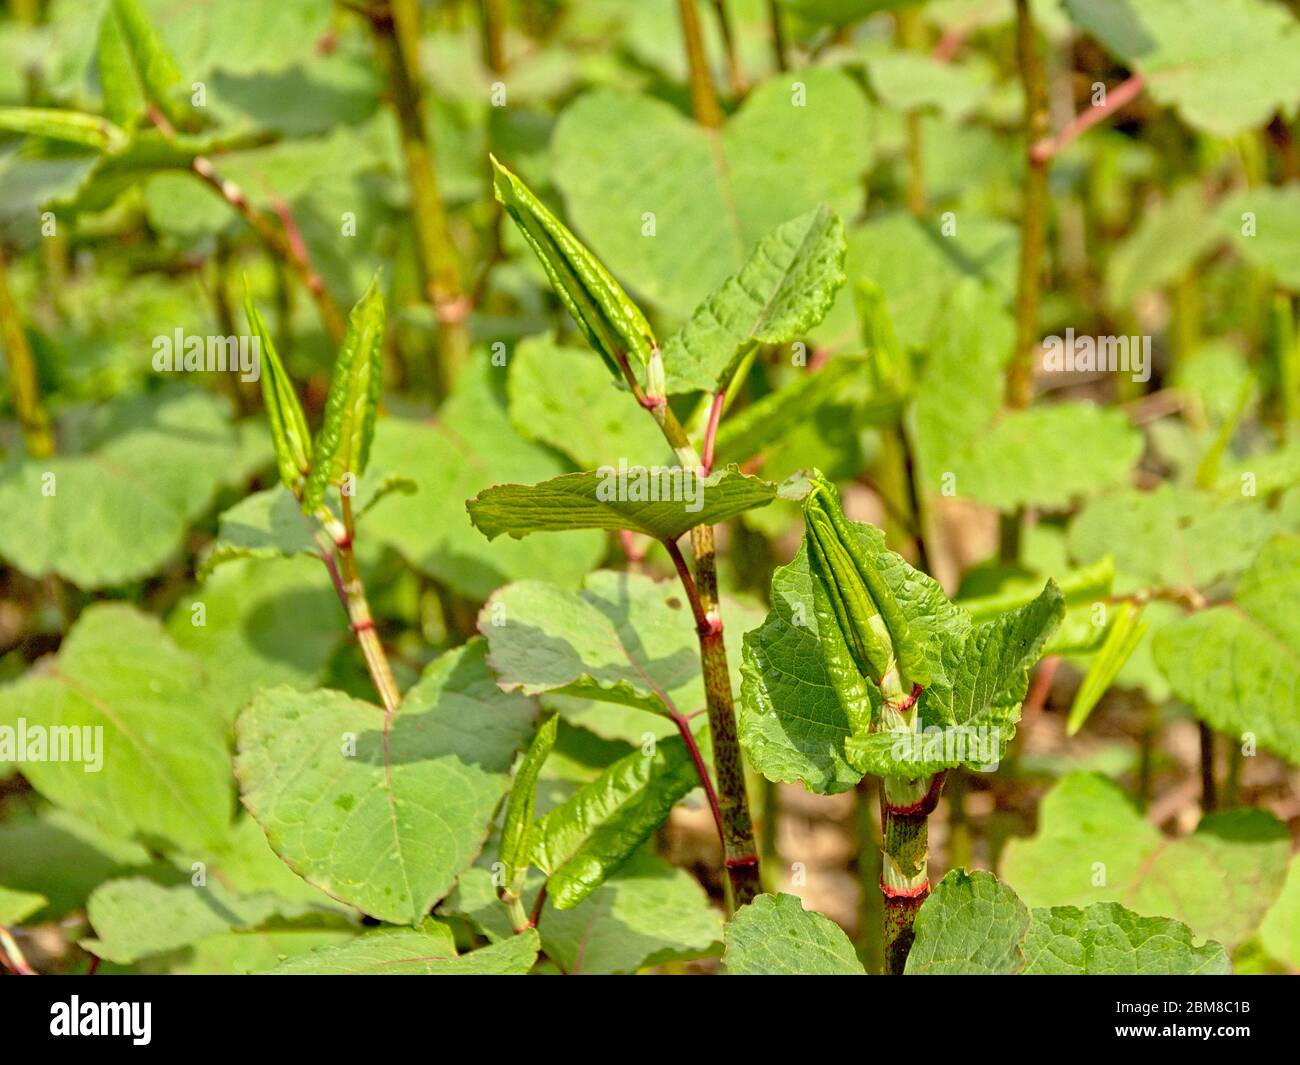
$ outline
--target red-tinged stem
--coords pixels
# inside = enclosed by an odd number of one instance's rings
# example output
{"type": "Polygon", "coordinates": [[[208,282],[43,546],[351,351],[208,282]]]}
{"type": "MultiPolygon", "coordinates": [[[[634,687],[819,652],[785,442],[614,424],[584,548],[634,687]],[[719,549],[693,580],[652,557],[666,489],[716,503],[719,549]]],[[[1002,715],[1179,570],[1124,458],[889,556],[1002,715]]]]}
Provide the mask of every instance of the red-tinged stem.
{"type": "Polygon", "coordinates": [[[548,893],[547,885],[543,883],[536,897],[529,916],[530,926],[536,928],[539,924],[541,915],[548,893]]]}
{"type": "Polygon", "coordinates": [[[1145,78],[1141,73],[1133,75],[1106,93],[1105,102],[1080,113],[1062,128],[1058,134],[1040,140],[1031,145],[1030,158],[1041,164],[1047,163],[1080,135],[1093,126],[1105,120],[1130,103],[1141,93],[1145,86],[1145,78]]]}
{"type": "Polygon", "coordinates": [[[691,728],[688,718],[676,711],[672,711],[670,715],[684,742],[697,771],[698,776],[705,791],[720,841],[725,846],[725,833],[719,800],[709,772],[691,728]]]}
{"type": "Polygon", "coordinates": [[[1048,656],[1040,662],[1035,672],[1033,681],[1024,703],[1022,715],[1026,722],[1032,720],[1044,707],[1052,685],[1060,660],[1057,656],[1048,656]]]}
{"type": "Polygon", "coordinates": [[[697,630],[701,635],[711,631],[711,624],[699,595],[694,578],[676,542],[668,538],[662,541],[676,569],[691,607],[697,630]]]}
{"type": "Polygon", "coordinates": [[[713,397],[709,413],[703,445],[701,462],[704,476],[711,474],[714,460],[715,443],[725,402],[726,395],[725,391],[718,391],[713,397]]]}
{"type": "Polygon", "coordinates": [[[888,778],[882,781],[881,796],[882,849],[883,855],[881,886],[884,903],[884,948],[885,974],[902,975],[914,936],[914,918],[930,892],[928,873],[928,818],[937,805],[947,773],[939,773],[927,780],[905,781],[888,778]]]}
{"type": "Polygon", "coordinates": [[[630,568],[636,569],[644,560],[644,552],[636,542],[635,534],[629,530],[620,530],[619,534],[621,543],[630,568]]]}

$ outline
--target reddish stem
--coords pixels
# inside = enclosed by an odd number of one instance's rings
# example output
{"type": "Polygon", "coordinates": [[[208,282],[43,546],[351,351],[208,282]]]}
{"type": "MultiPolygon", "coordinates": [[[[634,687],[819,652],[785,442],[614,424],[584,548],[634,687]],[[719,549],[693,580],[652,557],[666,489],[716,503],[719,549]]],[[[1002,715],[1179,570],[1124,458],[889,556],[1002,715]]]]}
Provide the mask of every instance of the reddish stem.
{"type": "Polygon", "coordinates": [[[1144,76],[1138,72],[1106,93],[1105,103],[1091,107],[1077,115],[1056,135],[1036,142],[1030,150],[1031,159],[1038,164],[1046,163],[1085,131],[1127,105],[1138,96],[1145,86],[1144,76]]]}
{"type": "Polygon", "coordinates": [[[703,475],[707,476],[711,473],[714,459],[715,443],[725,400],[725,391],[720,391],[714,394],[708,418],[703,446],[702,461],[703,475]]]}

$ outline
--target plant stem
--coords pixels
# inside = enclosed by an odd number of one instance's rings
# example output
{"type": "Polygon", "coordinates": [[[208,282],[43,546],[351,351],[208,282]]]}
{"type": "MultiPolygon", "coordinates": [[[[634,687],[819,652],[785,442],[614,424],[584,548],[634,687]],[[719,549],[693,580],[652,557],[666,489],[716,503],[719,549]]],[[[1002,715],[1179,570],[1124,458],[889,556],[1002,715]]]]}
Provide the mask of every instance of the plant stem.
{"type": "MultiPolygon", "coordinates": [[[[924,214],[926,209],[922,131],[922,113],[918,108],[907,112],[905,116],[906,152],[908,167],[907,190],[907,205],[909,212],[918,217],[924,214]]],[[[909,8],[898,12],[895,17],[897,43],[902,49],[924,51],[924,29],[919,9],[909,8]]]]}
{"type": "Polygon", "coordinates": [[[504,42],[504,33],[507,22],[507,0],[481,0],[484,44],[484,60],[489,70],[495,74],[502,74],[506,68],[504,42]]]}
{"type": "Polygon", "coordinates": [[[881,832],[878,818],[881,808],[879,802],[873,802],[877,781],[865,775],[855,787],[857,836],[857,852],[856,865],[862,896],[857,952],[869,974],[879,974],[883,967],[883,897],[880,888],[882,872],[881,832]]]}
{"type": "Polygon", "coordinates": [[[928,819],[939,799],[946,774],[942,773],[914,782],[889,777],[882,781],[881,795],[883,854],[881,889],[884,900],[883,928],[884,970],[887,975],[902,975],[914,936],[913,927],[916,915],[930,892],[928,873],[928,819]]]}
{"type": "Polygon", "coordinates": [[[16,975],[39,975],[31,966],[7,926],[0,925],[0,961],[16,975]]]}
{"type": "Polygon", "coordinates": [[[702,451],[701,463],[704,475],[711,473],[714,460],[715,442],[726,397],[726,390],[715,393],[711,403],[702,451]]]}
{"type": "Polygon", "coordinates": [[[204,156],[195,156],[190,169],[222,198],[250,226],[271,252],[291,267],[311,294],[327,331],[335,344],[342,340],[345,330],[344,318],[307,257],[304,248],[297,245],[261,212],[254,208],[238,185],[221,177],[210,160],[204,156]]]}
{"type": "Polygon", "coordinates": [[[371,13],[370,20],[376,37],[398,123],[411,198],[411,214],[425,296],[434,311],[438,327],[439,356],[435,366],[435,388],[440,399],[446,397],[469,355],[469,336],[466,320],[469,308],[463,291],[459,261],[439,189],[433,145],[429,134],[419,76],[419,0],[390,0],[387,7],[371,13]]]}
{"type": "Polygon", "coordinates": [[[713,5],[724,45],[731,91],[734,97],[738,99],[744,96],[747,89],[747,82],[739,60],[732,23],[726,5],[726,0],[713,0],[713,5]]]}
{"type": "Polygon", "coordinates": [[[385,651],[377,634],[353,548],[354,526],[350,496],[342,495],[342,523],[326,510],[317,515],[330,538],[337,554],[337,566],[326,550],[322,555],[364,657],[368,671],[389,718],[396,712],[401,696],[385,651]]]}
{"type": "Polygon", "coordinates": [[[1042,275],[1042,261],[1045,253],[1048,159],[1037,156],[1034,147],[1049,136],[1049,118],[1046,76],[1028,0],[1016,0],[1018,62],[1025,95],[1024,133],[1026,144],[1026,180],[1021,212],[1021,233],[1016,305],[1015,345],[1006,383],[1006,402],[1013,408],[1027,408],[1032,397],[1033,377],[1033,355],[1036,347],[1042,275]]]}
{"type": "Polygon", "coordinates": [[[773,58],[777,70],[784,71],[788,69],[788,62],[785,37],[779,0],[768,0],[768,15],[772,38],[773,58]]]}
{"type": "Polygon", "coordinates": [[[1216,809],[1218,805],[1215,775],[1214,741],[1214,732],[1207,723],[1198,720],[1198,730],[1202,800],[1201,805],[1204,813],[1208,813],[1216,809]]]}
{"type": "Polygon", "coordinates": [[[1044,165],[1085,131],[1109,117],[1133,101],[1141,92],[1145,85],[1144,77],[1139,72],[1106,92],[1105,103],[1092,107],[1078,114],[1054,136],[1048,136],[1031,143],[1030,156],[1044,165]]]}
{"type": "Polygon", "coordinates": [[[723,125],[723,114],[715,92],[704,47],[702,29],[696,4],[698,0],[677,0],[689,70],[689,81],[693,110],[697,122],[708,128],[717,129],[723,125]]]}
{"type": "Polygon", "coordinates": [[[35,361],[10,288],[4,250],[0,247],[0,339],[3,343],[8,370],[13,404],[28,454],[35,458],[49,457],[55,450],[55,443],[47,412],[42,404],[35,361]]]}

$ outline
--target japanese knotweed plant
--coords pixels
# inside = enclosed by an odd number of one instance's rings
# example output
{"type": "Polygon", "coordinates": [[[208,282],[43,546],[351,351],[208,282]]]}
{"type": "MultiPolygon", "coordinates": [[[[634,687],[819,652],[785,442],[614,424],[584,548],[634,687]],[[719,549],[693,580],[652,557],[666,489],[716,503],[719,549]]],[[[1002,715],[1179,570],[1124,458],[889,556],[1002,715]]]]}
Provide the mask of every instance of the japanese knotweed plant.
{"type": "Polygon", "coordinates": [[[772,610],[763,626],[745,636],[741,739],[754,765],[773,781],[801,781],[815,792],[843,791],[867,773],[881,778],[885,971],[903,973],[918,911],[929,894],[927,826],[949,770],[961,767],[984,772],[996,767],[1013,735],[1029,672],[1064,613],[1064,596],[1052,580],[1026,604],[978,624],[931,579],[885,547],[884,534],[872,525],[847,520],[834,485],[815,473],[804,501],[805,542],[793,561],[774,574],[771,591],[772,610]]]}
{"type": "MultiPolygon", "coordinates": [[[[648,784],[658,801],[641,804],[653,817],[577,878],[585,882],[607,875],[632,853],[625,840],[641,843],[695,781],[704,786],[721,840],[733,905],[742,907],[760,892],[759,861],[746,791],[716,574],[713,524],[775,499],[779,486],[735,469],[712,471],[714,443],[729,391],[763,343],[787,343],[822,319],[843,279],[844,235],[840,221],[824,207],[787,222],[761,241],[739,273],[723,282],[661,351],[647,318],[598,259],[560,222],[519,178],[494,160],[496,195],[540,261],[558,297],[620,386],[653,418],[678,466],[638,470],[689,492],[659,496],[604,491],[617,455],[601,470],[565,475],[537,485],[495,485],[468,502],[471,519],[487,536],[591,528],[651,536],[663,545],[681,582],[696,630],[708,733],[700,744],[689,721],[696,707],[677,706],[666,687],[643,675],[613,677],[604,664],[590,664],[578,653],[560,668],[544,671],[537,660],[508,669],[506,639],[493,624],[483,625],[503,684],[535,695],[549,691],[635,706],[672,719],[694,772],[683,778],[674,759],[634,757],[577,804],[578,821],[598,823],[619,774],[630,779],[656,774],[648,784]],[[699,439],[679,419],[668,396],[694,392],[711,394],[699,409],[699,439]],[[688,564],[677,541],[689,533],[694,566],[688,564]],[[715,784],[702,745],[711,749],[715,784]]],[[[557,906],[556,883],[577,867],[564,838],[571,820],[560,810],[550,812],[534,844],[527,847],[530,798],[513,801],[501,852],[509,874],[501,895],[520,924],[519,870],[532,863],[545,871],[557,906]]],[[[520,785],[531,793],[530,775],[520,770],[520,785]]],[[[582,411],[573,411],[574,431],[580,433],[582,411]]],[[[489,607],[510,608],[499,595],[489,607]]],[[[607,826],[606,835],[612,842],[621,833],[607,826]]]]}

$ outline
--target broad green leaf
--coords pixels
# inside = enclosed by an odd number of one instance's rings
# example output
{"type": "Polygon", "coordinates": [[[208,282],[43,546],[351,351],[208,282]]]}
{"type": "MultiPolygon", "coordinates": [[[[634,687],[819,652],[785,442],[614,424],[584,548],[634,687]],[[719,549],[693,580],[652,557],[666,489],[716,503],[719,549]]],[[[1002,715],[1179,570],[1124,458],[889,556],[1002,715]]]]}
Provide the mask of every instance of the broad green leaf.
{"type": "MultiPolygon", "coordinates": [[[[564,973],[598,975],[633,972],[661,963],[699,958],[719,954],[723,920],[693,875],[642,849],[580,905],[568,910],[556,909],[548,900],[544,905],[538,927],[543,951],[564,973]]],[[[507,916],[497,900],[489,869],[477,866],[462,877],[453,896],[441,907],[439,913],[464,916],[492,941],[508,939],[512,933],[507,916]]],[[[525,899],[526,908],[533,904],[543,881],[541,872],[532,871],[525,899]]]]}
{"type": "Polygon", "coordinates": [[[536,825],[533,862],[548,875],[548,897],[557,909],[568,910],[578,906],[623,865],[665,820],[675,804],[701,782],[683,740],[674,737],[656,743],[651,754],[638,749],[613,764],[594,780],[578,789],[573,796],[544,816],[536,825]]]}
{"type": "Polygon", "coordinates": [[[387,723],[381,708],[326,689],[304,694],[284,687],[264,691],[239,717],[237,770],[244,804],[264,828],[273,849],[303,878],[370,915],[394,923],[416,924],[471,863],[487,837],[494,811],[509,785],[508,768],[529,731],[535,708],[530,699],[500,691],[486,666],[484,642],[474,641],[435,660],[387,723]]]}
{"type": "Polygon", "coordinates": [[[713,392],[725,388],[741,356],[756,343],[781,344],[801,337],[823,319],[845,277],[843,268],[846,246],[843,227],[837,216],[825,207],[819,207],[777,227],[757,243],[743,266],[705,299],[682,328],[666,343],[663,354],[668,394],[700,390],[713,392]]]}
{"type": "Polygon", "coordinates": [[[1141,294],[1164,288],[1180,280],[1190,272],[1197,261],[1219,242],[1200,182],[1191,181],[1172,193],[1165,201],[1144,211],[1133,231],[1114,248],[1106,267],[1106,298],[1109,306],[1126,312],[1141,294]]]}
{"type": "Polygon", "coordinates": [[[226,723],[214,690],[197,659],[177,648],[157,621],[124,604],[99,604],[86,608],[54,657],[45,659],[22,678],[0,690],[0,720],[15,728],[21,720],[44,729],[68,727],[67,739],[80,741],[82,761],[27,761],[20,767],[31,784],[51,801],[123,836],[193,848],[214,845],[224,837],[234,808],[226,723]]]}
{"type": "Polygon", "coordinates": [[[1209,814],[1192,835],[1169,841],[1144,817],[1118,786],[1094,774],[1073,773],[1062,779],[1045,797],[1039,810],[1039,828],[1034,838],[1010,840],[1002,858],[1002,874],[1028,905],[1075,905],[1085,909],[1097,902],[1118,902],[1141,916],[1169,916],[1188,925],[1194,934],[1212,938],[1231,950],[1254,934],[1265,912],[1278,896],[1289,852],[1289,838],[1283,826],[1263,810],[1245,809],[1209,814]]]}
{"type": "Polygon", "coordinates": [[[375,466],[412,480],[419,487],[415,495],[387,500],[381,519],[366,531],[366,537],[395,549],[417,570],[446,584],[461,594],[480,601],[508,580],[532,576],[574,586],[605,555],[606,537],[598,532],[577,532],[566,537],[562,552],[547,537],[489,544],[470,522],[464,502],[488,484],[507,482],[532,483],[564,473],[566,466],[547,448],[523,439],[512,427],[488,358],[474,359],[462,374],[455,390],[430,424],[390,417],[378,419],[374,449],[375,466]]]}
{"type": "Polygon", "coordinates": [[[11,926],[20,924],[46,906],[48,900],[42,895],[35,893],[15,890],[0,886],[0,926],[11,926]]]}
{"type": "Polygon", "coordinates": [[[1071,906],[1034,910],[1032,923],[1023,945],[1026,962],[1024,975],[1229,975],[1232,971],[1228,956],[1221,945],[1212,941],[1197,947],[1192,931],[1183,923],[1164,917],[1141,917],[1116,903],[1095,903],[1081,911],[1071,906]]]}
{"type": "Polygon", "coordinates": [[[1300,254],[1296,251],[1300,242],[1300,189],[1293,184],[1280,187],[1269,186],[1242,191],[1224,199],[1215,214],[1222,231],[1230,237],[1234,245],[1250,263],[1270,273],[1279,284],[1293,290],[1300,290],[1300,254]]]}
{"type": "Polygon", "coordinates": [[[591,469],[604,465],[616,465],[622,458],[634,465],[670,461],[672,454],[655,422],[643,413],[628,391],[619,389],[607,370],[584,349],[561,345],[551,336],[537,336],[521,341],[510,354],[507,389],[511,419],[518,433],[563,452],[581,468],[591,469]],[[575,432],[575,412],[581,412],[582,432],[575,432]]]}
{"type": "Polygon", "coordinates": [[[0,472],[0,512],[22,519],[0,522],[0,555],[32,578],[56,574],[84,589],[113,587],[152,575],[183,551],[188,524],[208,507],[224,477],[237,441],[222,405],[207,393],[167,390],[161,393],[118,400],[97,413],[94,428],[86,434],[83,450],[38,460],[14,458],[0,472]]]}
{"type": "Polygon", "coordinates": [[[303,514],[299,502],[286,487],[278,486],[251,494],[219,515],[217,539],[202,556],[199,575],[204,578],[224,563],[236,560],[268,560],[303,555],[320,556],[321,548],[315,537],[317,526],[312,519],[303,514]]]}
{"type": "MultiPolygon", "coordinates": [[[[310,469],[303,495],[303,513],[314,513],[322,506],[328,485],[340,486],[348,475],[358,478],[365,472],[375,431],[375,417],[380,392],[382,351],[385,315],[383,299],[376,276],[353,309],[335,364],[323,422],[315,440],[310,469]]],[[[282,427],[288,443],[302,429],[285,423],[282,427]]],[[[277,398],[277,405],[283,406],[283,398],[277,398]]]]}
{"type": "Polygon", "coordinates": [[[859,179],[871,160],[871,112],[860,90],[846,74],[828,67],[800,69],[798,79],[780,75],[754,88],[720,133],[706,130],[668,103],[649,97],[598,89],[581,96],[563,112],[552,140],[554,182],[564,195],[570,221],[604,263],[633,290],[683,317],[742,266],[754,245],[787,219],[822,205],[844,217],[855,215],[861,200],[859,179]],[[656,159],[649,168],[635,161],[656,159]]]}
{"type": "Polygon", "coordinates": [[[312,908],[299,903],[288,903],[269,894],[238,895],[213,880],[203,887],[186,884],[167,887],[141,877],[108,881],[91,894],[86,913],[96,937],[80,941],[84,948],[102,959],[126,965],[147,957],[171,952],[229,932],[248,933],[271,923],[307,918],[315,931],[347,928],[339,911],[320,908],[313,915],[312,908]]]}
{"type": "Polygon", "coordinates": [[[128,138],[125,132],[108,119],[93,115],[54,108],[0,107],[0,129],[89,147],[101,152],[113,152],[125,146],[128,138]]]}
{"type": "Polygon", "coordinates": [[[892,49],[871,55],[866,62],[872,86],[882,101],[897,113],[932,108],[954,119],[961,119],[978,109],[993,89],[993,67],[979,62],[960,62],[944,61],[917,51],[892,49]]]}
{"type": "Polygon", "coordinates": [[[82,911],[89,894],[104,880],[150,871],[153,860],[143,845],[104,832],[85,820],[58,808],[46,808],[37,816],[13,814],[0,824],[0,883],[10,890],[45,896],[49,904],[35,915],[36,921],[59,920],[73,911],[82,911]]]}
{"type": "Polygon", "coordinates": [[[905,975],[1013,975],[1021,972],[1026,964],[1021,944],[1030,925],[1030,913],[1013,891],[989,872],[954,869],[943,878],[917,914],[914,925],[915,939],[907,956],[905,975]]]}
{"type": "Polygon", "coordinates": [[[839,26],[854,22],[881,11],[885,11],[904,6],[915,0],[779,0],[781,5],[797,16],[810,22],[839,26]]]}
{"type": "Polygon", "coordinates": [[[1072,701],[1067,724],[1067,733],[1072,736],[1078,733],[1101,698],[1113,683],[1145,634],[1148,626],[1142,619],[1143,604],[1126,603],[1121,605],[1117,616],[1112,623],[1103,644],[1090,661],[1087,672],[1072,701]]]}
{"type": "Polygon", "coordinates": [[[1176,108],[1182,118],[1195,128],[1225,138],[1264,126],[1279,108],[1292,108],[1300,97],[1300,71],[1291,60],[1300,46],[1300,27],[1286,7],[1261,0],[1221,0],[1213,5],[1169,0],[1063,0],[1066,11],[1084,29],[1095,37],[1118,59],[1146,76],[1147,90],[1158,103],[1176,108]]]}
{"type": "Polygon", "coordinates": [[[1259,499],[1224,500],[1164,483],[1151,492],[1127,489],[1091,501],[1071,523],[1069,531],[1070,555],[1085,562],[1112,552],[1117,572],[1117,590],[1123,593],[1143,587],[1172,588],[1203,587],[1245,569],[1277,527],[1276,520],[1259,499]]]}
{"type": "MultiPolygon", "coordinates": [[[[259,362],[261,391],[275,451],[282,484],[291,491],[295,491],[311,470],[311,435],[296,391],[279,357],[264,319],[253,303],[251,293],[245,293],[245,311],[249,326],[260,343],[259,362]]],[[[362,470],[351,471],[359,475],[362,470]]]]}
{"type": "Polygon", "coordinates": [[[225,705],[230,721],[260,689],[285,684],[304,689],[318,684],[333,653],[348,636],[347,619],[323,564],[315,559],[300,559],[235,561],[211,574],[201,585],[182,596],[166,620],[167,631],[181,648],[195,655],[221,684],[214,695],[225,705]]]}
{"type": "Polygon", "coordinates": [[[446,926],[430,920],[417,929],[380,928],[340,945],[327,947],[290,959],[271,971],[271,975],[442,975],[454,976],[489,975],[526,975],[536,961],[539,945],[537,933],[532,929],[502,941],[458,956],[451,932],[446,926]]]}
{"type": "Polygon", "coordinates": [[[1195,709],[1198,717],[1240,742],[1252,736],[1260,745],[1296,763],[1300,763],[1300,581],[1300,537],[1284,535],[1266,544],[1255,563],[1242,576],[1231,603],[1194,613],[1163,627],[1154,639],[1154,658],[1176,694],[1195,709]]]}
{"type": "Polygon", "coordinates": [[[356,938],[356,929],[334,918],[293,922],[273,923],[254,930],[235,929],[199,940],[176,952],[144,959],[134,965],[135,970],[145,974],[160,973],[168,975],[248,975],[267,971],[286,961],[313,951],[346,944],[356,938]]]}
{"type": "Polygon", "coordinates": [[[534,485],[502,484],[484,490],[466,504],[474,525],[490,540],[506,532],[517,539],[534,532],[591,529],[630,530],[664,541],[675,541],[698,524],[716,525],[745,511],[769,504],[778,494],[777,484],[743,474],[734,465],[703,478],[697,470],[680,466],[621,466],[568,474],[534,485]]]}
{"type": "Polygon", "coordinates": [[[805,910],[798,896],[763,894],[740,909],[726,926],[724,933],[726,947],[723,959],[725,970],[730,975],[865,975],[865,971],[847,935],[831,920],[820,913],[805,910]]]}
{"type": "Polygon", "coordinates": [[[1300,967],[1300,859],[1293,858],[1289,865],[1281,894],[1265,916],[1260,928],[1260,940],[1270,955],[1292,967],[1300,967]]]}
{"type": "Polygon", "coordinates": [[[998,974],[1003,975],[1165,975],[1228,974],[1231,970],[1224,948],[1213,942],[1198,947],[1188,926],[1164,917],[1142,917],[1115,903],[1097,902],[1082,910],[1068,906],[1028,910],[1012,889],[988,872],[949,871],[918,913],[915,926],[916,938],[908,957],[906,975],[998,974]]]}
{"type": "Polygon", "coordinates": [[[541,262],[555,292],[593,348],[602,356],[614,377],[622,378],[622,364],[645,366],[657,345],[650,327],[643,314],[598,258],[548,209],[522,181],[493,157],[495,194],[541,262]]]}
{"type": "Polygon", "coordinates": [[[674,708],[685,714],[704,705],[697,638],[690,609],[676,582],[657,582],[644,575],[599,570],[586,578],[583,591],[575,593],[545,582],[526,580],[507,585],[494,593],[480,613],[479,628],[488,641],[490,662],[503,688],[533,695],[552,693],[623,704],[662,716],[674,708]]]}
{"type": "Polygon", "coordinates": [[[542,724],[515,772],[508,799],[501,836],[500,855],[505,867],[504,880],[507,889],[517,897],[521,892],[523,877],[530,863],[535,835],[534,818],[538,776],[555,742],[559,717],[553,714],[542,724]]]}
{"type": "MultiPolygon", "coordinates": [[[[1064,402],[1008,413],[984,428],[978,439],[951,458],[957,494],[1003,510],[1025,505],[1062,508],[1080,497],[1125,484],[1142,453],[1143,439],[1122,411],[1082,402],[1064,402]],[[1087,441],[1087,461],[1080,460],[1080,441],[1087,441]]],[[[942,486],[933,482],[928,487],[935,491],[942,486]]]]}

